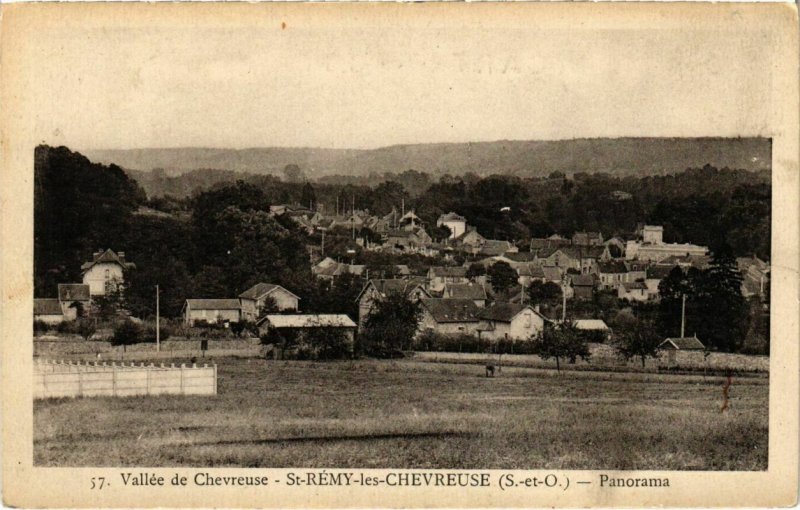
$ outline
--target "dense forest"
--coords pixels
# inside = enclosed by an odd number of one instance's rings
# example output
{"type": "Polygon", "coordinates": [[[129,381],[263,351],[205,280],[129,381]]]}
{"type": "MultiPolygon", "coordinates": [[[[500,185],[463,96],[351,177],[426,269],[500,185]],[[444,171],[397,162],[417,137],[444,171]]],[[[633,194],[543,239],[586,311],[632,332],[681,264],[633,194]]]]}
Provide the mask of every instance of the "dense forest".
{"type": "MultiPolygon", "coordinates": [[[[639,222],[665,225],[665,241],[685,241],[717,248],[728,244],[735,256],[757,255],[769,261],[771,187],[768,174],[703,166],[672,175],[637,178],[581,173],[568,176],[557,171],[539,179],[494,175],[482,178],[472,173],[461,177],[444,176],[437,179],[422,171],[410,170],[373,184],[309,182],[295,175],[282,179],[272,176],[248,176],[237,181],[223,180],[206,183],[187,196],[148,196],[143,188],[120,167],[97,164],[64,147],[39,146],[35,154],[35,296],[54,296],[57,282],[80,282],[80,265],[99,249],[122,250],[138,268],[128,276],[127,306],[137,315],[152,313],[152,289],[157,282],[162,288],[162,312],[177,316],[186,297],[234,297],[254,283],[268,281],[281,284],[299,294],[303,310],[350,311],[361,284],[342,277],[332,290],[311,276],[307,245],[317,243],[288,218],[269,216],[270,204],[302,202],[330,214],[356,208],[386,215],[393,208],[413,208],[432,227],[439,214],[453,210],[461,214],[486,237],[516,241],[524,251],[530,238],[558,233],[567,236],[578,230],[600,230],[605,237],[631,235],[639,222]]],[[[369,261],[371,255],[364,251],[355,262],[369,261]]]]}

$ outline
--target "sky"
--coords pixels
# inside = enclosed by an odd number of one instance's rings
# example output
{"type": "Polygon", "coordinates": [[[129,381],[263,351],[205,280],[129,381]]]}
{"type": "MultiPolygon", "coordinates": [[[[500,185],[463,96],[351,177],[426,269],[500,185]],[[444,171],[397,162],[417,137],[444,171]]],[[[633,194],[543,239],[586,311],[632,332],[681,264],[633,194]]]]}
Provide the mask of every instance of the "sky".
{"type": "Polygon", "coordinates": [[[525,23],[506,19],[489,23],[435,16],[420,20],[346,16],[317,18],[309,22],[297,13],[218,21],[204,18],[196,23],[129,22],[119,16],[87,24],[53,22],[30,50],[46,58],[28,70],[38,113],[34,131],[41,142],[84,149],[205,146],[235,148],[274,146],[358,148],[414,143],[628,136],[767,136],[772,65],[762,33],[726,22],[679,31],[675,22],[652,20],[653,29],[625,23],[597,23],[587,27],[561,20],[525,23]]]}

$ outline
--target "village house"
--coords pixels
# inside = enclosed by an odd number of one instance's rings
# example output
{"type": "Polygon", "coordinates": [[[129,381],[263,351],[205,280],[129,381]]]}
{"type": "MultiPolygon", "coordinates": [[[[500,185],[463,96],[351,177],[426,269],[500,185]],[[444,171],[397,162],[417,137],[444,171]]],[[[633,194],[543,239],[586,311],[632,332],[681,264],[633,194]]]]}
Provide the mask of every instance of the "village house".
{"type": "Polygon", "coordinates": [[[539,255],[542,253],[551,253],[558,248],[572,245],[571,240],[562,237],[556,234],[555,234],[547,238],[532,238],[530,245],[530,252],[539,255]]]}
{"type": "Polygon", "coordinates": [[[92,260],[81,265],[83,283],[89,286],[91,295],[94,296],[102,296],[122,289],[124,282],[124,271],[135,268],[135,264],[126,261],[124,252],[117,252],[110,249],[103,251],[103,250],[93,253],[92,260]]]}
{"type": "Polygon", "coordinates": [[[64,321],[65,319],[61,303],[58,299],[52,298],[35,298],[34,300],[33,317],[34,321],[41,321],[48,324],[58,324],[64,321]]]}
{"type": "Polygon", "coordinates": [[[518,283],[524,287],[528,287],[535,281],[546,282],[547,280],[543,267],[537,264],[531,263],[524,263],[522,264],[518,264],[516,268],[518,275],[518,283]]]}
{"type": "Polygon", "coordinates": [[[624,283],[629,281],[628,268],[624,261],[616,260],[600,262],[596,268],[595,274],[597,274],[599,287],[604,290],[611,290],[619,287],[624,283]]]}
{"type": "Polygon", "coordinates": [[[769,289],[770,269],[769,263],[763,261],[754,255],[753,257],[736,258],[737,266],[742,275],[742,283],[741,287],[743,296],[748,298],[754,296],[764,300],[769,289]]]}
{"type": "Polygon", "coordinates": [[[635,281],[631,282],[625,282],[621,285],[617,287],[618,299],[625,299],[631,301],[636,301],[643,302],[649,300],[650,296],[647,285],[644,281],[635,281]]]}
{"type": "Polygon", "coordinates": [[[384,242],[384,248],[397,251],[414,252],[422,250],[432,242],[432,239],[422,227],[413,227],[408,229],[390,230],[386,235],[386,239],[384,242]]]}
{"type": "Polygon", "coordinates": [[[358,324],[359,331],[363,330],[367,318],[372,311],[376,301],[384,298],[390,294],[401,293],[413,302],[417,302],[421,299],[431,297],[430,293],[424,288],[425,280],[422,278],[412,278],[410,279],[373,279],[369,280],[356,298],[359,307],[358,324]]]}
{"type": "Polygon", "coordinates": [[[91,313],[91,292],[90,285],[84,284],[58,284],[58,300],[61,307],[64,320],[70,321],[87,314],[91,313]]]}
{"type": "Polygon", "coordinates": [[[255,321],[260,315],[265,305],[269,299],[273,301],[276,309],[271,311],[282,311],[291,310],[298,311],[300,297],[278,285],[265,283],[259,283],[240,294],[242,320],[251,321],[255,321]]]}
{"type": "Polygon", "coordinates": [[[473,301],[475,305],[481,308],[485,307],[487,298],[486,290],[484,286],[478,283],[469,282],[467,283],[446,283],[443,288],[441,297],[449,299],[469,299],[473,301]]]}
{"type": "Polygon", "coordinates": [[[466,276],[467,268],[459,266],[433,266],[429,268],[427,275],[428,281],[428,289],[432,291],[439,292],[444,288],[445,284],[450,283],[468,283],[468,279],[466,276]]]}
{"type": "Polygon", "coordinates": [[[228,323],[239,322],[241,319],[241,304],[239,299],[187,299],[185,302],[181,312],[184,318],[185,323],[192,326],[199,322],[204,322],[209,324],[220,323],[228,323]]]}
{"type": "Polygon", "coordinates": [[[518,252],[518,248],[511,242],[503,240],[486,240],[480,247],[477,254],[484,257],[488,257],[506,254],[507,253],[511,253],[518,252]]]}
{"type": "Polygon", "coordinates": [[[655,265],[647,268],[646,273],[645,283],[650,300],[656,300],[660,297],[659,287],[661,280],[667,277],[674,267],[655,265]]]}
{"type": "Polygon", "coordinates": [[[593,275],[587,274],[581,274],[571,276],[571,286],[573,290],[573,295],[574,299],[589,300],[593,299],[593,293],[595,285],[595,279],[593,275]]]}
{"type": "Polygon", "coordinates": [[[455,239],[462,235],[466,230],[467,226],[467,222],[465,218],[453,212],[449,212],[449,213],[441,215],[436,222],[437,227],[446,226],[450,229],[450,239],[455,239]]]}
{"type": "Polygon", "coordinates": [[[419,333],[431,332],[443,335],[477,334],[480,321],[478,316],[481,310],[471,299],[449,299],[425,298],[420,301],[422,313],[418,328],[419,333]]]}
{"type": "Polygon", "coordinates": [[[575,328],[579,331],[586,333],[595,333],[603,336],[605,340],[610,340],[612,332],[608,325],[602,319],[578,319],[573,321],[575,328]]]}
{"type": "Polygon", "coordinates": [[[575,232],[572,237],[572,244],[575,246],[603,246],[603,235],[599,232],[575,232]]]}
{"type": "MultiPolygon", "coordinates": [[[[292,338],[295,342],[302,341],[304,337],[314,330],[325,329],[331,329],[340,332],[351,355],[354,350],[356,325],[346,314],[266,314],[257,323],[260,335],[277,340],[281,337],[292,338]]],[[[272,349],[273,355],[277,358],[279,353],[279,349],[272,349]]]]}
{"type": "Polygon", "coordinates": [[[641,230],[641,241],[635,240],[628,241],[626,245],[625,256],[627,260],[637,259],[641,261],[659,262],[673,255],[686,256],[703,256],[708,254],[708,248],[704,246],[700,246],[688,243],[663,243],[663,226],[644,225],[641,230]]]}
{"type": "Polygon", "coordinates": [[[474,227],[469,227],[459,236],[454,239],[456,246],[465,251],[472,253],[477,253],[486,242],[486,239],[480,234],[477,231],[474,227]]]}
{"type": "Polygon", "coordinates": [[[678,352],[682,353],[682,357],[687,361],[698,362],[704,361],[706,346],[699,340],[695,334],[691,337],[678,337],[666,338],[657,348],[667,353],[667,361],[669,366],[675,366],[677,363],[678,352]]]}
{"type": "Polygon", "coordinates": [[[480,338],[495,340],[531,340],[539,336],[544,328],[545,318],[530,305],[510,303],[497,303],[479,313],[480,323],[478,328],[480,338]]]}

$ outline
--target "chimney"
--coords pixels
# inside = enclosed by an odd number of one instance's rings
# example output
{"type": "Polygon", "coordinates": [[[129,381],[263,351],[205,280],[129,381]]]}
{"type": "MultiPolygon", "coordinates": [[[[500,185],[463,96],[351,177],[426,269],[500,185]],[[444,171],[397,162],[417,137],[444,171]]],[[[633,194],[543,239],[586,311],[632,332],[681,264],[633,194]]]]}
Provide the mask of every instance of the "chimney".
{"type": "Polygon", "coordinates": [[[537,304],[534,306],[534,310],[538,313],[540,313],[540,306],[541,305],[537,304]]]}

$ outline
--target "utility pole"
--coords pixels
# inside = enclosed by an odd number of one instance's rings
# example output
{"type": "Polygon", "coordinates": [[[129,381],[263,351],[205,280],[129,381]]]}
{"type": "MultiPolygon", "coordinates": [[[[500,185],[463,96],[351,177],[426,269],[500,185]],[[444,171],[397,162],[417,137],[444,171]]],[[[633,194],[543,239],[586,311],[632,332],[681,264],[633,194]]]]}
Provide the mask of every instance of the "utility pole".
{"type": "Polygon", "coordinates": [[[566,292],[566,280],[567,276],[565,274],[562,280],[562,323],[564,323],[566,319],[566,307],[567,303],[566,292]]]}
{"type": "Polygon", "coordinates": [[[156,336],[157,352],[160,352],[160,311],[159,290],[159,286],[157,283],[156,288],[156,336]]]}
{"type": "Polygon", "coordinates": [[[680,338],[684,338],[685,328],[685,310],[686,298],[686,294],[682,294],[682,308],[681,325],[680,338]]]}
{"type": "Polygon", "coordinates": [[[352,195],[351,212],[352,235],[353,240],[355,240],[355,225],[354,218],[355,220],[354,209],[354,195],[352,195]]]}

